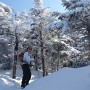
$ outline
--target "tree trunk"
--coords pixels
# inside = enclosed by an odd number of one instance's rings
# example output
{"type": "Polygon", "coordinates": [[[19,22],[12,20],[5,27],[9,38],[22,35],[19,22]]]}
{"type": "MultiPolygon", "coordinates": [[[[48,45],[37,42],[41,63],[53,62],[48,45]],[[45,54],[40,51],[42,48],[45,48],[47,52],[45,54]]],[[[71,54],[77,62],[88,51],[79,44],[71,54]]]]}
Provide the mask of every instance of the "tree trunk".
{"type": "Polygon", "coordinates": [[[37,54],[37,50],[35,50],[34,58],[35,62],[35,70],[38,70],[38,65],[37,54]]]}
{"type": "Polygon", "coordinates": [[[16,77],[16,69],[17,61],[17,57],[18,45],[18,39],[16,34],[16,39],[14,51],[14,58],[13,67],[12,78],[15,79],[16,77]]]}
{"type": "Polygon", "coordinates": [[[41,29],[42,31],[42,27],[41,25],[40,36],[41,46],[40,44],[41,48],[41,54],[42,66],[43,74],[43,78],[45,75],[45,65],[43,52],[43,44],[42,37],[42,33],[41,29]]]}

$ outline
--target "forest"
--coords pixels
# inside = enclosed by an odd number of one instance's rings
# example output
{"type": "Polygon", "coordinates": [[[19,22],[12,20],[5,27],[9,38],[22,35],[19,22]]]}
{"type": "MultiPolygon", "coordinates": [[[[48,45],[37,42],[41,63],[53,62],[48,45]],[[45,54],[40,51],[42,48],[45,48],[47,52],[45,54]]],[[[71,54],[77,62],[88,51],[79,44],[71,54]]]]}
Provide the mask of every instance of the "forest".
{"type": "Polygon", "coordinates": [[[90,0],[62,0],[63,6],[64,8],[65,6],[66,12],[64,13],[62,13],[58,11],[50,11],[48,7],[43,7],[43,4],[40,2],[44,0],[34,0],[34,7],[31,8],[30,11],[16,12],[9,6],[1,2],[0,3],[0,69],[7,70],[13,69],[12,70],[12,78],[16,78],[16,74],[17,66],[21,65],[20,64],[18,57],[18,53],[19,54],[28,47],[31,47],[32,49],[32,55],[34,59],[34,63],[33,68],[34,66],[35,70],[41,70],[42,72],[42,76],[45,76],[49,74],[59,70],[61,68],[66,67],[70,67],[74,68],[86,66],[90,64],[90,0]]]}

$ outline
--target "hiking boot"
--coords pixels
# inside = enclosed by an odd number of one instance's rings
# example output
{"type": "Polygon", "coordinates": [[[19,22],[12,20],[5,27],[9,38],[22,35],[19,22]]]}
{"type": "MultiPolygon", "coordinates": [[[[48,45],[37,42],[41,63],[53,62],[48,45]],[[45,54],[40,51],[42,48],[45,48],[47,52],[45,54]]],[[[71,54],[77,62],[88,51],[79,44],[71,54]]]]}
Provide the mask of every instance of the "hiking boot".
{"type": "Polygon", "coordinates": [[[30,84],[28,83],[27,83],[26,86],[30,84]]]}
{"type": "Polygon", "coordinates": [[[25,87],[25,85],[21,85],[21,89],[24,89],[25,87]]]}

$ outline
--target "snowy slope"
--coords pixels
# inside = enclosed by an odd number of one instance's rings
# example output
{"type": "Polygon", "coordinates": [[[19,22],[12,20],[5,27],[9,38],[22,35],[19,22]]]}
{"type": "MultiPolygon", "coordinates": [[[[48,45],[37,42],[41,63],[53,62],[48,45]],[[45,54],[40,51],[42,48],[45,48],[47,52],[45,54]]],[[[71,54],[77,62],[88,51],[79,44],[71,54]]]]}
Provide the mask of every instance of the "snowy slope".
{"type": "Polygon", "coordinates": [[[86,67],[80,68],[73,69],[75,68],[64,68],[57,72],[51,75],[45,77],[32,83],[24,89],[27,90],[90,90],[90,66],[86,67]]]}
{"type": "MultiPolygon", "coordinates": [[[[29,85],[24,89],[22,90],[90,90],[90,66],[86,66],[88,67],[76,68],[66,68],[68,67],[59,70],[59,71],[52,74],[44,77],[45,78],[39,78],[38,72],[32,70],[32,78],[29,85]]],[[[17,70],[18,75],[17,76],[16,80],[13,80],[11,77],[11,71],[0,71],[0,90],[21,90],[20,86],[21,80],[22,75],[19,75],[22,73],[21,70],[17,70]]]]}

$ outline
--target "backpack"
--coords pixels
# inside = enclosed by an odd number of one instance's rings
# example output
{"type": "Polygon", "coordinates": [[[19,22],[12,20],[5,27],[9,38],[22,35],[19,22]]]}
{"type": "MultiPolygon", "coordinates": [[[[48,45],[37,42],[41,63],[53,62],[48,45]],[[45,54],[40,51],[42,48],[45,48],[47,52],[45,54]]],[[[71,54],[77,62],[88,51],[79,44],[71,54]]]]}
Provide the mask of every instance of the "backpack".
{"type": "Polygon", "coordinates": [[[23,52],[19,54],[18,57],[20,62],[23,62],[24,52],[23,52]]]}

